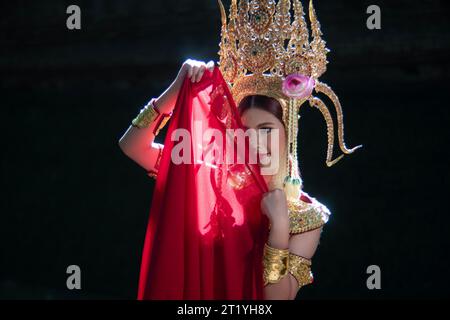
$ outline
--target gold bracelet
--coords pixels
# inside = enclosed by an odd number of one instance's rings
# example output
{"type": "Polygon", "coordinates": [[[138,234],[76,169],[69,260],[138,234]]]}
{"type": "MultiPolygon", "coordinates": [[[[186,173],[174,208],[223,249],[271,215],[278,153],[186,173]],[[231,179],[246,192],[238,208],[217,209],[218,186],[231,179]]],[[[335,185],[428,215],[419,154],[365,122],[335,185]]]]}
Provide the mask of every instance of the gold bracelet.
{"type": "Polygon", "coordinates": [[[264,249],[264,253],[263,264],[264,270],[263,274],[264,282],[264,287],[269,283],[276,283],[280,281],[283,277],[287,275],[289,266],[289,249],[277,249],[270,246],[266,242],[264,249]]]}
{"type": "Polygon", "coordinates": [[[133,126],[141,129],[147,127],[157,119],[160,114],[155,108],[154,105],[154,100],[156,99],[152,99],[144,108],[140,110],[140,112],[137,117],[133,119],[132,124],[133,126]]]}
{"type": "Polygon", "coordinates": [[[313,275],[311,271],[311,260],[305,258],[292,253],[289,253],[289,272],[294,276],[297,281],[300,288],[313,282],[313,275]]]}

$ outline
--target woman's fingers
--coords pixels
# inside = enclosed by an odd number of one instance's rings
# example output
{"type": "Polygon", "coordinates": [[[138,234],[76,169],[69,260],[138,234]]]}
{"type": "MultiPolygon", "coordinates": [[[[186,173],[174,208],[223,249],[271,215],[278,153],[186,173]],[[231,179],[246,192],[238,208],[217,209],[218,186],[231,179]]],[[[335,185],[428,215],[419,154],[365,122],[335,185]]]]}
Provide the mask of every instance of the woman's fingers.
{"type": "Polygon", "coordinates": [[[200,82],[206,70],[208,70],[212,72],[214,69],[214,61],[209,61],[206,65],[206,63],[202,61],[198,61],[189,59],[185,62],[187,66],[187,74],[188,78],[190,78],[192,83],[200,82]]]}
{"type": "Polygon", "coordinates": [[[206,69],[206,65],[203,63],[199,68],[198,72],[197,73],[196,82],[199,82],[201,80],[206,69]]]}
{"type": "Polygon", "coordinates": [[[214,61],[210,61],[206,64],[206,68],[210,71],[212,72],[214,69],[214,63],[215,65],[214,61]]]}
{"type": "Polygon", "coordinates": [[[188,78],[191,78],[193,74],[193,67],[192,60],[187,60],[186,62],[187,70],[187,74],[188,78]]]}
{"type": "Polygon", "coordinates": [[[192,82],[196,82],[196,77],[199,69],[199,65],[196,63],[191,66],[192,70],[192,74],[191,79],[192,82]]]}

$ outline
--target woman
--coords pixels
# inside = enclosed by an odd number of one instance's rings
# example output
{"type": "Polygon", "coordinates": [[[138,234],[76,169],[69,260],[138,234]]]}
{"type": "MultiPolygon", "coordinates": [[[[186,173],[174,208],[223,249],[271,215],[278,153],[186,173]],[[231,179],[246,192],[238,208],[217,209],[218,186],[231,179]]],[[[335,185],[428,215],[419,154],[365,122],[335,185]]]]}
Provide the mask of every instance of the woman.
{"type": "MultiPolygon", "coordinates": [[[[153,99],[132,123],[140,129],[130,128],[120,141],[122,150],[149,172],[150,176],[158,176],[144,251],[138,298],[273,299],[294,299],[299,288],[312,282],[311,260],[317,248],[322,227],[327,222],[330,212],[326,207],[303,191],[297,158],[298,115],[301,106],[307,104],[318,109],[326,119],[328,139],[327,166],[333,166],[343,155],[333,160],[334,126],[330,110],[319,97],[314,96],[313,91],[323,94],[333,102],[337,115],[339,147],[344,154],[352,154],[359,146],[348,150],[344,142],[342,109],[338,98],[329,86],[318,79],[326,70],[328,50],[325,45],[312,1],[308,9],[311,31],[307,27],[304,10],[300,1],[278,0],[232,1],[228,17],[222,4],[219,0],[222,19],[220,51],[220,70],[211,62],[186,61],[172,85],[157,99],[153,99]],[[222,135],[228,133],[225,129],[259,131],[256,146],[259,166],[247,161],[243,164],[227,164],[212,162],[201,156],[196,164],[173,165],[173,151],[178,149],[171,136],[163,146],[153,143],[155,135],[169,117],[174,112],[168,131],[168,137],[178,128],[175,139],[186,133],[192,137],[186,145],[196,153],[206,150],[234,156],[234,149],[225,149],[216,140],[216,135],[206,136],[214,148],[204,148],[204,137],[199,136],[194,123],[198,123],[222,135]],[[173,255],[168,254],[166,243],[173,246],[173,255]],[[274,164],[275,172],[266,169],[274,164]]],[[[183,149],[178,158],[192,159],[190,150],[183,149]]],[[[255,149],[255,142],[244,147],[245,155],[255,149]]],[[[235,136],[230,146],[237,148],[235,136]]]]}
{"type": "MultiPolygon", "coordinates": [[[[267,243],[272,248],[283,250],[288,250],[292,254],[310,260],[313,256],[317,248],[322,228],[321,226],[311,231],[290,235],[290,222],[288,212],[288,206],[285,193],[275,181],[276,175],[263,175],[264,179],[269,188],[261,200],[261,212],[268,217],[271,226],[267,243]]],[[[282,108],[275,99],[265,96],[254,95],[243,99],[238,107],[243,127],[267,132],[270,140],[272,130],[279,130],[278,141],[280,154],[285,154],[286,136],[286,131],[283,124],[282,108]]],[[[162,144],[153,143],[158,130],[161,126],[161,121],[155,121],[146,128],[138,128],[131,126],[119,141],[120,147],[124,153],[142,167],[153,177],[157,175],[163,148],[162,144]]],[[[178,94],[185,78],[189,78],[192,83],[199,83],[206,72],[212,72],[214,68],[214,62],[205,63],[188,59],[181,68],[175,80],[164,93],[152,103],[161,115],[169,115],[173,112],[178,94]]],[[[299,288],[302,284],[289,272],[276,283],[268,283],[264,288],[264,299],[295,299],[299,288]]],[[[313,201],[303,192],[300,199],[306,203],[313,201]]],[[[271,155],[270,142],[265,145],[269,156],[271,155]]],[[[145,298],[143,292],[139,298],[145,298]]]]}

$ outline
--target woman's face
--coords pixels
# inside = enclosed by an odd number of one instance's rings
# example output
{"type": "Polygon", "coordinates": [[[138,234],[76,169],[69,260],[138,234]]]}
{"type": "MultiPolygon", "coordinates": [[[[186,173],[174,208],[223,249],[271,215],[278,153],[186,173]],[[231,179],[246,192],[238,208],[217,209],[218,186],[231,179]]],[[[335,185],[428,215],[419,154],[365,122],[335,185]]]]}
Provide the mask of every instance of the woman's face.
{"type": "MultiPolygon", "coordinates": [[[[264,165],[260,163],[260,167],[265,167],[270,166],[273,157],[277,156],[279,165],[281,162],[281,155],[284,154],[286,146],[286,136],[284,126],[275,115],[262,109],[253,107],[246,110],[241,116],[241,120],[246,130],[247,129],[252,129],[257,130],[258,137],[266,137],[268,138],[258,139],[258,148],[263,151],[266,147],[268,159],[263,160],[262,156],[260,160],[265,163],[264,165]],[[275,149],[274,151],[271,146],[277,144],[278,146],[278,155],[275,149]],[[274,133],[276,129],[278,132],[278,141],[272,141],[272,139],[277,139],[277,137],[274,133]],[[266,164],[267,160],[269,164],[266,164]]],[[[267,184],[272,180],[274,174],[268,175],[262,174],[267,184]]]]}

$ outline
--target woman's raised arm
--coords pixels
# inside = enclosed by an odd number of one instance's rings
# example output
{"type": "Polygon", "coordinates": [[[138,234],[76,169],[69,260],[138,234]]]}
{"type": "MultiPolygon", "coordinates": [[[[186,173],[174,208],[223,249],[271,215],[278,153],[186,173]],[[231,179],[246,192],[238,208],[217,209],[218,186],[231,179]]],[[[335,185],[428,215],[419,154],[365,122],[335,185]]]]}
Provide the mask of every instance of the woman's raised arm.
{"type": "MultiPolygon", "coordinates": [[[[131,125],[119,141],[119,146],[124,153],[148,172],[153,173],[157,173],[157,163],[163,147],[161,144],[154,143],[155,136],[162,121],[155,120],[149,126],[140,128],[131,125]]],[[[160,116],[165,115],[169,115],[173,111],[180,88],[186,76],[190,78],[192,82],[196,82],[200,81],[206,69],[212,70],[215,62],[211,61],[207,64],[206,63],[189,59],[183,63],[176,78],[170,86],[157,98],[153,100],[153,104],[160,116]]]]}

